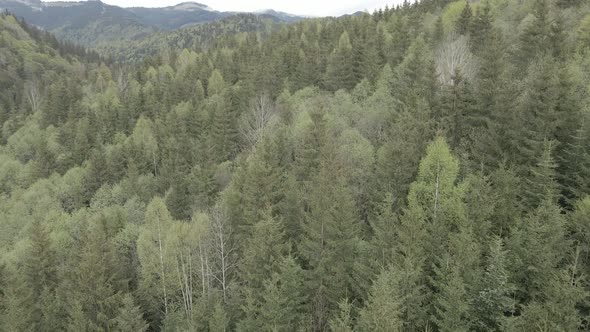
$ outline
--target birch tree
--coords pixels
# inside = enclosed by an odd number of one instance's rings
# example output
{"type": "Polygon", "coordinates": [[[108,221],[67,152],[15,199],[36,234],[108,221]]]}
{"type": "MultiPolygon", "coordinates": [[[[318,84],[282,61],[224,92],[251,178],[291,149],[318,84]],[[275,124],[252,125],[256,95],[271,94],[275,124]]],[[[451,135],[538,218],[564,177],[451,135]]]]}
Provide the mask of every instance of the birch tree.
{"type": "Polygon", "coordinates": [[[261,94],[253,99],[249,111],[243,114],[240,119],[239,126],[239,130],[246,147],[254,147],[268,132],[276,122],[278,119],[276,106],[270,97],[266,94],[261,94]]]}
{"type": "Polygon", "coordinates": [[[158,312],[163,308],[165,316],[169,311],[169,292],[171,276],[170,272],[172,268],[167,249],[167,243],[166,230],[171,227],[173,222],[164,202],[161,198],[157,197],[151,201],[147,208],[145,216],[145,225],[143,228],[138,240],[138,254],[141,266],[140,274],[141,278],[140,283],[140,289],[152,306],[152,310],[158,312]]]}
{"type": "Polygon", "coordinates": [[[457,37],[451,34],[446,41],[442,43],[437,52],[435,61],[439,82],[445,85],[453,85],[453,77],[457,71],[461,72],[464,78],[470,81],[477,75],[477,63],[476,59],[469,49],[468,37],[462,35],[457,37]]]}
{"type": "Polygon", "coordinates": [[[236,249],[233,240],[233,229],[225,208],[219,203],[210,210],[211,226],[211,234],[212,260],[212,276],[222,290],[223,302],[227,301],[228,295],[231,285],[231,278],[236,266],[236,249]]]}

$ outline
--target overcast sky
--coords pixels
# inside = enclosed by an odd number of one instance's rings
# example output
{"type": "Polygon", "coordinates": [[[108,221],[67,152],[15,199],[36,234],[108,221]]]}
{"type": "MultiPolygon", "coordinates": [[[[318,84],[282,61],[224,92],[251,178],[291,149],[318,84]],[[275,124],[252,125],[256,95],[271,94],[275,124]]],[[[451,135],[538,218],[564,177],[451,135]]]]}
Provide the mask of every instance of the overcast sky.
{"type": "MultiPolygon", "coordinates": [[[[318,16],[339,15],[352,13],[357,11],[372,10],[399,2],[404,0],[298,0],[197,0],[194,1],[205,4],[216,10],[223,11],[253,11],[265,9],[272,9],[300,15],[318,16]]],[[[101,0],[105,3],[125,7],[162,7],[174,5],[186,0],[101,0]]]]}

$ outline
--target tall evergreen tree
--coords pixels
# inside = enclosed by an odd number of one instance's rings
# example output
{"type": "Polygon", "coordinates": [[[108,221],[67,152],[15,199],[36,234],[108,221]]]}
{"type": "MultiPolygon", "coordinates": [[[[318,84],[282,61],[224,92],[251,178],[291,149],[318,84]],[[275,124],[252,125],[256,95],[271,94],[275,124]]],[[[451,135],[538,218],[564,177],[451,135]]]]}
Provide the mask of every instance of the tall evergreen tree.
{"type": "Polygon", "coordinates": [[[499,331],[505,324],[505,314],[512,309],[512,301],[510,297],[512,291],[509,282],[509,276],[507,268],[507,253],[504,247],[502,238],[495,236],[490,239],[490,246],[484,274],[480,281],[479,294],[475,299],[474,308],[476,320],[474,323],[474,327],[479,330],[486,331],[499,331]]]}
{"type": "Polygon", "coordinates": [[[262,293],[263,303],[260,311],[260,319],[266,329],[270,331],[291,331],[299,329],[304,321],[304,304],[307,300],[304,296],[304,278],[303,271],[299,265],[291,256],[287,256],[280,262],[279,271],[273,274],[265,283],[262,293]]]}
{"type": "Polygon", "coordinates": [[[328,60],[326,75],[326,85],[330,90],[335,91],[339,89],[345,89],[350,90],[358,83],[355,80],[353,69],[353,48],[351,44],[350,38],[348,33],[345,30],[341,35],[337,47],[333,52],[328,60]]]}
{"type": "Polygon", "coordinates": [[[463,9],[456,23],[456,30],[458,34],[465,35],[470,31],[470,26],[471,28],[473,14],[469,1],[467,0],[463,9]]]}
{"type": "Polygon", "coordinates": [[[370,289],[369,296],[366,306],[361,312],[359,322],[359,328],[363,331],[388,331],[395,332],[404,330],[404,318],[403,313],[405,309],[403,306],[405,300],[415,301],[416,299],[407,299],[402,291],[404,282],[403,278],[403,274],[398,272],[394,267],[389,267],[382,271],[370,289]]]}
{"type": "Polygon", "coordinates": [[[345,296],[353,299],[362,298],[365,290],[366,280],[362,274],[368,272],[360,259],[364,254],[364,242],[361,238],[360,224],[351,195],[343,180],[336,174],[330,174],[328,169],[324,165],[312,189],[309,211],[306,217],[304,228],[305,234],[300,247],[300,251],[310,269],[306,283],[314,321],[314,328],[321,329],[325,327],[338,302],[345,296]]]}
{"type": "Polygon", "coordinates": [[[121,332],[125,331],[134,332],[146,332],[149,326],[143,319],[142,314],[139,307],[135,306],[133,299],[129,294],[123,298],[122,302],[122,306],[116,319],[116,330],[121,332]]]}

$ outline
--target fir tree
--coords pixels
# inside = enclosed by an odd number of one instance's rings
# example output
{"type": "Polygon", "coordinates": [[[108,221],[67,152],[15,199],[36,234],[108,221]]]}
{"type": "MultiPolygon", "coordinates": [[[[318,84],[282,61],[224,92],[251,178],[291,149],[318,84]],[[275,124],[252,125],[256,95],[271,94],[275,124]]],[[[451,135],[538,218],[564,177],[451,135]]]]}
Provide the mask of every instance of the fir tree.
{"type": "Polygon", "coordinates": [[[121,332],[125,331],[134,332],[146,332],[149,326],[144,320],[141,312],[139,307],[135,306],[133,299],[129,294],[123,298],[122,302],[122,306],[119,310],[119,314],[116,319],[117,326],[116,329],[121,332]]]}
{"type": "Polygon", "coordinates": [[[462,35],[466,35],[469,31],[473,14],[469,1],[466,1],[463,9],[456,23],[456,30],[458,34],[462,35]]]}

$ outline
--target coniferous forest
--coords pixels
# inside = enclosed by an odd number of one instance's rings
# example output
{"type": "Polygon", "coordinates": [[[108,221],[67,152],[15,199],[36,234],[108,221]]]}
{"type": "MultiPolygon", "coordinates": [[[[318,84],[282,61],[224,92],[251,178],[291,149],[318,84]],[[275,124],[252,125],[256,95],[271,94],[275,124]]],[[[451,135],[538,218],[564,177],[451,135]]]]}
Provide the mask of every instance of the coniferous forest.
{"type": "Polygon", "coordinates": [[[590,331],[590,2],[583,0],[424,0],[368,13],[332,18],[311,18],[292,23],[264,23],[253,16],[201,25],[193,30],[154,34],[149,40],[97,51],[62,41],[6,12],[0,18],[0,331],[212,331],[435,331],[590,331]]]}

